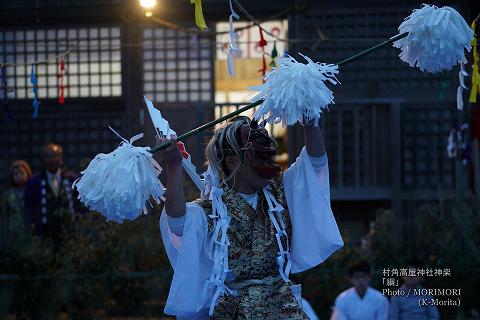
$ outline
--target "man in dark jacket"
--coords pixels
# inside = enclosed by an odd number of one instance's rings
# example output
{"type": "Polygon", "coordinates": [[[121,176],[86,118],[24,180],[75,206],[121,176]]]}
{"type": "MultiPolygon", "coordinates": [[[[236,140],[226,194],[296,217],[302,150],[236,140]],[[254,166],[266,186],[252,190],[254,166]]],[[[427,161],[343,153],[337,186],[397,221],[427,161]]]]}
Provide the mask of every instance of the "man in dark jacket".
{"type": "Polygon", "coordinates": [[[38,174],[29,179],[25,191],[25,208],[27,220],[34,230],[36,234],[42,238],[51,240],[56,248],[60,244],[62,235],[65,229],[69,227],[73,218],[74,210],[71,183],[64,175],[61,168],[63,161],[63,151],[60,145],[52,143],[48,143],[42,150],[43,162],[43,170],[38,174]]]}

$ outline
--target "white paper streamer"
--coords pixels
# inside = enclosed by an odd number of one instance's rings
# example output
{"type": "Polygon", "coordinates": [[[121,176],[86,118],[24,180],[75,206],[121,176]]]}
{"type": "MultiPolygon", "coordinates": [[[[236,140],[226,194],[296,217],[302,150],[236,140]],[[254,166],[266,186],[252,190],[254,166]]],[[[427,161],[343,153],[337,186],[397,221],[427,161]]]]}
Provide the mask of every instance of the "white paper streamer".
{"type": "Polygon", "coordinates": [[[240,18],[233,8],[231,0],[229,0],[230,10],[231,10],[231,14],[229,18],[229,27],[230,25],[229,34],[229,49],[227,57],[228,72],[230,76],[234,76],[234,57],[241,57],[241,51],[238,47],[238,36],[235,31],[233,25],[233,21],[234,17],[237,21],[240,18]]]}
{"type": "MultiPolygon", "coordinates": [[[[168,121],[162,117],[160,110],[156,109],[151,101],[144,96],[144,99],[155,129],[158,136],[164,138],[166,137],[171,138],[172,136],[177,137],[176,133],[170,126],[168,121]]],[[[184,148],[187,157],[184,156],[182,160],[182,165],[185,170],[200,191],[201,193],[205,187],[200,177],[197,173],[196,168],[193,164],[191,160],[191,155],[184,148]]],[[[183,147],[185,146],[180,142],[183,147]]]]}
{"type": "Polygon", "coordinates": [[[151,196],[158,204],[163,197],[165,190],[158,177],[162,170],[158,163],[153,159],[148,147],[140,147],[132,146],[133,142],[141,138],[143,134],[136,135],[128,141],[110,128],[115,133],[123,140],[117,149],[107,154],[102,153],[95,156],[86,169],[82,172],[82,176],[73,183],[72,187],[77,189],[79,193],[78,197],[89,209],[98,211],[109,220],[120,222],[137,218],[142,212],[146,214],[146,202],[151,196]]]}
{"type": "Polygon", "coordinates": [[[468,74],[465,70],[465,67],[463,63],[460,63],[461,69],[459,72],[459,85],[457,89],[457,109],[459,110],[463,110],[464,103],[463,100],[463,90],[464,90],[468,89],[465,83],[464,77],[468,76],[468,74]]]}
{"type": "Polygon", "coordinates": [[[466,61],[464,49],[471,50],[471,46],[470,42],[473,37],[473,32],[462,17],[457,11],[450,7],[445,6],[441,8],[431,5],[423,4],[422,8],[413,10],[412,14],[405,19],[398,29],[400,33],[409,32],[408,36],[394,42],[393,46],[401,49],[400,59],[406,62],[412,67],[417,67],[421,70],[433,73],[445,70],[449,70],[458,63],[466,63],[466,61]]]}
{"type": "Polygon", "coordinates": [[[277,123],[281,122],[285,125],[291,125],[297,122],[308,122],[320,116],[322,110],[334,102],[333,92],[325,85],[326,80],[332,84],[337,84],[338,82],[335,75],[338,74],[338,66],[333,64],[316,63],[306,56],[302,55],[308,63],[307,64],[299,63],[292,57],[288,55],[279,59],[279,66],[274,68],[265,75],[265,84],[250,88],[261,92],[253,98],[252,103],[264,98],[264,101],[255,113],[254,118],[258,120],[266,115],[266,121],[270,123],[277,123]]]}

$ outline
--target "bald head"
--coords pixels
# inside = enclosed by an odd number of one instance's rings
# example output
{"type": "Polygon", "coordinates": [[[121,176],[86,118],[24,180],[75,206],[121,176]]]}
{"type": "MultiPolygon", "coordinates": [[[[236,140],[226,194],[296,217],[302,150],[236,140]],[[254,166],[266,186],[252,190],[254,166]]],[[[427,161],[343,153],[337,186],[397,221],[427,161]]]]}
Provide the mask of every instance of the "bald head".
{"type": "Polygon", "coordinates": [[[52,173],[56,173],[63,163],[63,150],[61,146],[57,144],[53,143],[49,143],[44,146],[42,150],[43,162],[45,169],[52,173]]]}

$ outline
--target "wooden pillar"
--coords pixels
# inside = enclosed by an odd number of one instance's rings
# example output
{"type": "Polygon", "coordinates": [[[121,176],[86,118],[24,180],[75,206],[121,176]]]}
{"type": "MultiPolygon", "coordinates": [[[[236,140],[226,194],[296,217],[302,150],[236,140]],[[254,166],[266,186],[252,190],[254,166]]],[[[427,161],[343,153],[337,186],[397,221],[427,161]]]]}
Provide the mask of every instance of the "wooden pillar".
{"type": "Polygon", "coordinates": [[[391,150],[391,196],[392,206],[395,224],[399,228],[393,228],[395,243],[399,243],[402,239],[405,233],[406,227],[406,220],[405,214],[402,209],[402,180],[401,159],[402,154],[401,149],[402,144],[401,129],[401,106],[398,102],[390,105],[391,140],[390,146],[391,150]]]}
{"type": "MultiPolygon", "coordinates": [[[[122,94],[124,98],[125,107],[124,124],[125,129],[124,137],[127,138],[139,132],[144,132],[144,123],[148,116],[145,112],[145,105],[143,101],[143,81],[142,54],[143,50],[142,46],[131,45],[133,46],[123,46],[121,51],[122,59],[122,94]]],[[[129,43],[138,44],[142,43],[142,28],[140,23],[136,21],[123,23],[121,31],[121,39],[122,43],[129,43]]],[[[153,135],[149,135],[145,133],[146,140],[142,142],[153,142],[153,135]]]]}

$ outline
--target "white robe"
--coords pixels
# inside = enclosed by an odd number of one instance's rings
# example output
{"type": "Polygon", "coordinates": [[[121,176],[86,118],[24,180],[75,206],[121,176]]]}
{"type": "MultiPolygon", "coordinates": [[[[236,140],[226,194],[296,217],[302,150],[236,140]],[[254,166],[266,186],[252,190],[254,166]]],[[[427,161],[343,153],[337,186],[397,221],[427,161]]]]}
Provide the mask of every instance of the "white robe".
{"type": "Polygon", "coordinates": [[[367,319],[372,320],[388,320],[389,304],[388,299],[377,290],[370,287],[369,286],[363,298],[361,298],[353,287],[344,291],[336,298],[334,311],[330,320],[363,320],[367,319]]]}
{"type": "MultiPolygon", "coordinates": [[[[316,266],[324,261],[337,250],[343,246],[343,242],[330,206],[330,192],[328,162],[319,170],[315,171],[304,146],[295,163],[284,172],[283,178],[284,190],[292,224],[292,234],[290,250],[292,265],[291,273],[297,273],[316,266]]],[[[208,257],[207,246],[209,241],[208,226],[205,214],[202,208],[194,202],[188,202],[186,211],[183,234],[180,238],[169,229],[165,211],[163,211],[160,220],[160,228],[165,249],[174,271],[172,282],[164,313],[190,319],[208,319],[208,310],[212,296],[202,294],[205,282],[209,279],[213,266],[213,261],[208,257]]]]}

